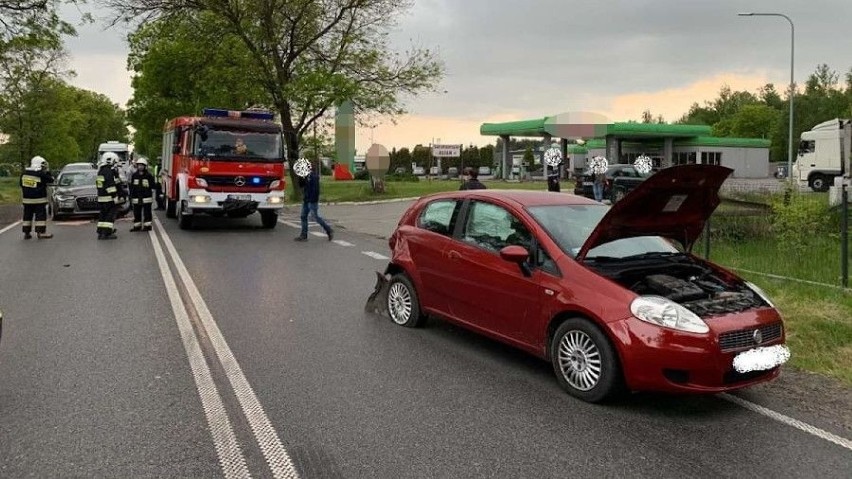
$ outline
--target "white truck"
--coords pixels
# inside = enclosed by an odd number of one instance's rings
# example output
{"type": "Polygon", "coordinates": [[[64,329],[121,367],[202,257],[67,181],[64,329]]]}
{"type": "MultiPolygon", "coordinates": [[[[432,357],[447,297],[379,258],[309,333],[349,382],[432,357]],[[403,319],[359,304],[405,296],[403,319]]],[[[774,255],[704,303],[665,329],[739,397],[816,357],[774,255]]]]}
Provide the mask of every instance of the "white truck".
{"type": "Polygon", "coordinates": [[[834,184],[834,178],[841,176],[841,137],[847,149],[852,140],[848,126],[852,120],[836,118],[816,125],[811,130],[802,132],[798,150],[798,157],[792,168],[793,178],[798,182],[806,184],[814,191],[825,192],[834,184]]]}

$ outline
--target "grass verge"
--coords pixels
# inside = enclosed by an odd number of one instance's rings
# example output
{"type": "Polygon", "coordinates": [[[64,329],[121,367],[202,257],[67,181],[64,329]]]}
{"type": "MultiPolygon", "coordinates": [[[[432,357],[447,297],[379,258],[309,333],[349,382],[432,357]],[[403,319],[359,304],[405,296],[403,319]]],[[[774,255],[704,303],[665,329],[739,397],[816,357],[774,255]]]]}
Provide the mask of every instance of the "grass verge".
{"type": "MultiPolygon", "coordinates": [[[[351,202],[414,197],[422,196],[434,193],[458,190],[461,184],[459,180],[423,180],[416,182],[385,182],[386,191],[382,194],[374,194],[369,181],[335,181],[325,176],[322,181],[320,198],[320,202],[351,202]]],[[[514,182],[506,182],[498,180],[482,182],[490,189],[518,189],[547,191],[547,183],[542,181],[514,182]]],[[[562,191],[573,191],[573,182],[562,182],[562,191]]]]}
{"type": "Polygon", "coordinates": [[[0,204],[19,204],[21,200],[21,192],[19,184],[19,177],[0,177],[0,204]]]}
{"type": "Polygon", "coordinates": [[[741,276],[753,282],[765,290],[782,315],[785,322],[788,346],[791,350],[790,366],[826,375],[838,379],[848,386],[852,386],[852,291],[845,291],[775,279],[741,272],[741,276]]]}

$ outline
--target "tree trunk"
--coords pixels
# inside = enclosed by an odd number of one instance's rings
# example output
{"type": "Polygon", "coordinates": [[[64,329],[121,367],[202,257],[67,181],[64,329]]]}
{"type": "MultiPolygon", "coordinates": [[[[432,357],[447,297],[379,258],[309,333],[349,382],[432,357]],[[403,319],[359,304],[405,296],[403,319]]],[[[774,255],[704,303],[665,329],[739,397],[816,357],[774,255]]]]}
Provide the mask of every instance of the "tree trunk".
{"type": "Polygon", "coordinates": [[[290,198],[294,201],[298,201],[302,199],[301,191],[298,187],[298,178],[293,167],[299,158],[299,136],[297,131],[292,125],[292,121],[290,117],[290,112],[289,105],[283,104],[277,107],[279,113],[281,117],[282,126],[285,143],[287,150],[287,156],[290,184],[292,187],[290,190],[290,198]]]}

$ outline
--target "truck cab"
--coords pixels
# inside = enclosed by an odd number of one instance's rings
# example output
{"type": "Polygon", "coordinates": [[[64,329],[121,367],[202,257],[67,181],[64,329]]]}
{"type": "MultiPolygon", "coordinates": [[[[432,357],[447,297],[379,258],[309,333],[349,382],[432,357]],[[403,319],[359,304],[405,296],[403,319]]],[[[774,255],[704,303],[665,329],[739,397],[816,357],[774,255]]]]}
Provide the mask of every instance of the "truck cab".
{"type": "MultiPolygon", "coordinates": [[[[798,149],[798,155],[792,171],[793,178],[797,181],[808,185],[813,191],[822,192],[827,191],[834,182],[834,178],[841,175],[841,136],[845,136],[844,125],[851,120],[838,118],[818,124],[808,131],[802,133],[798,149]]],[[[849,137],[843,139],[847,142],[852,141],[849,137]]]]}

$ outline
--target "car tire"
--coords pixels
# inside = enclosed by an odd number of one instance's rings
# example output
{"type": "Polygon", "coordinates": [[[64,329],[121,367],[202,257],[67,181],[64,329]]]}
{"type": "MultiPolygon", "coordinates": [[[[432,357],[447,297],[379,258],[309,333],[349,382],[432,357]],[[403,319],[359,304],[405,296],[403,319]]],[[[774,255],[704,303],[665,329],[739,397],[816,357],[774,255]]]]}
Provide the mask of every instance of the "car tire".
{"type": "Polygon", "coordinates": [[[276,212],[272,211],[260,211],[261,220],[264,229],[274,229],[278,222],[278,216],[276,212]]]}
{"type": "Polygon", "coordinates": [[[188,230],[192,229],[193,225],[193,216],[184,214],[184,210],[185,208],[183,202],[179,200],[179,203],[176,208],[177,212],[177,216],[179,228],[183,230],[188,230]]]}
{"type": "Polygon", "coordinates": [[[425,321],[425,315],[423,315],[420,308],[418,295],[411,281],[405,273],[398,273],[391,278],[388,287],[388,292],[386,300],[386,305],[391,321],[400,326],[415,328],[423,325],[425,321]]]}
{"type": "Polygon", "coordinates": [[[562,323],[556,330],[551,340],[550,348],[551,362],[559,385],[569,394],[585,401],[595,403],[613,399],[621,395],[625,389],[621,366],[617,353],[607,337],[598,327],[588,320],[580,318],[570,318],[562,323]]]}

